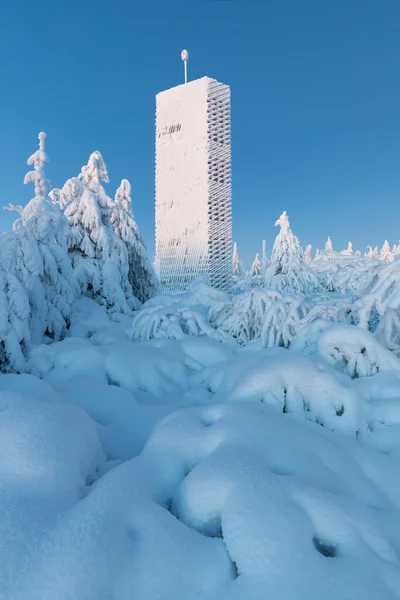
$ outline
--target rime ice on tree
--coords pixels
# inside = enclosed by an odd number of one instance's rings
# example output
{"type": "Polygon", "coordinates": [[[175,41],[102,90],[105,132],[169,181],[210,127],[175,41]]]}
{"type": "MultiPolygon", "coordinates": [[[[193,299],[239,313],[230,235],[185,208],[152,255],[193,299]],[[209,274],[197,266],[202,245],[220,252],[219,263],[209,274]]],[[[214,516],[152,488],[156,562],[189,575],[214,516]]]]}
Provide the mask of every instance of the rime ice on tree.
{"type": "Polygon", "coordinates": [[[370,246],[368,246],[368,252],[363,255],[366,257],[375,259],[379,259],[378,247],[375,247],[374,249],[370,246]]]}
{"type": "Polygon", "coordinates": [[[279,233],[275,240],[272,252],[270,263],[265,273],[264,284],[266,288],[274,289],[284,294],[299,293],[306,295],[318,292],[320,287],[317,280],[308,267],[305,262],[303,250],[298,239],[291,231],[287,213],[285,210],[275,224],[281,228],[279,233]]]}
{"type": "Polygon", "coordinates": [[[268,260],[266,248],[266,240],[262,240],[262,250],[261,267],[261,271],[262,275],[264,275],[268,265],[268,260]]]}
{"type": "Polygon", "coordinates": [[[353,255],[353,250],[352,243],[350,240],[348,243],[348,247],[340,252],[341,255],[349,256],[353,255]]]}
{"type": "Polygon", "coordinates": [[[309,243],[306,247],[304,254],[305,263],[308,264],[310,264],[312,260],[312,245],[310,244],[309,243]]]}
{"type": "Polygon", "coordinates": [[[205,77],[157,94],[156,103],[156,259],[162,291],[183,291],[198,275],[206,273],[214,287],[227,289],[231,286],[232,266],[230,124],[230,87],[209,78],[205,77]]]}
{"type": "Polygon", "coordinates": [[[69,249],[74,268],[74,279],[81,292],[103,299],[107,307],[114,311],[129,313],[134,308],[138,306],[138,301],[132,296],[132,292],[128,277],[128,252],[125,244],[113,230],[110,217],[115,206],[111,199],[107,196],[101,184],[109,181],[106,166],[100,152],[91,153],[88,164],[83,167],[79,178],[81,182],[80,192],[67,207],[65,212],[70,224],[69,249]]]}
{"type": "Polygon", "coordinates": [[[128,254],[128,278],[133,290],[133,294],[142,302],[146,301],[156,293],[158,288],[158,283],[152,266],[150,262],[144,240],[140,231],[135,221],[132,209],[131,190],[131,184],[127,179],[123,179],[115,194],[115,203],[112,209],[111,216],[112,225],[116,234],[125,242],[128,254]]]}
{"type": "Polygon", "coordinates": [[[40,132],[39,137],[39,149],[28,160],[28,165],[33,165],[34,169],[25,176],[24,184],[33,183],[35,187],[35,197],[27,204],[22,213],[23,228],[19,230],[19,235],[29,239],[33,249],[37,246],[42,261],[38,265],[40,277],[44,292],[45,307],[41,306],[37,298],[32,299],[33,306],[37,310],[33,310],[31,327],[33,341],[40,339],[44,332],[56,339],[62,337],[69,322],[70,308],[73,298],[71,287],[71,265],[67,253],[68,222],[61,210],[51,202],[48,194],[50,187],[50,183],[44,174],[44,166],[48,159],[45,150],[46,133],[40,132]]]}
{"type": "Polygon", "coordinates": [[[232,271],[233,277],[237,279],[241,277],[242,276],[242,272],[241,265],[238,252],[237,243],[235,242],[234,244],[232,258],[232,271]]]}
{"type": "Polygon", "coordinates": [[[260,262],[258,253],[257,253],[251,267],[250,275],[253,277],[256,277],[260,275],[261,273],[261,262],[260,262]]]}
{"type": "Polygon", "coordinates": [[[44,165],[48,160],[45,150],[45,135],[42,131],[39,135],[39,148],[28,160],[28,164],[33,166],[33,170],[27,173],[24,182],[34,184],[35,196],[22,211],[18,227],[14,233],[2,237],[0,252],[0,267],[16,276],[26,291],[29,300],[31,340],[35,343],[42,343],[44,334],[57,339],[62,338],[68,324],[73,295],[71,289],[71,266],[67,253],[68,222],[60,209],[52,203],[48,195],[50,185],[44,173],[44,165]]]}
{"type": "Polygon", "coordinates": [[[387,240],[385,240],[383,245],[380,251],[379,256],[380,260],[387,262],[392,262],[394,258],[389,244],[387,240]]]}

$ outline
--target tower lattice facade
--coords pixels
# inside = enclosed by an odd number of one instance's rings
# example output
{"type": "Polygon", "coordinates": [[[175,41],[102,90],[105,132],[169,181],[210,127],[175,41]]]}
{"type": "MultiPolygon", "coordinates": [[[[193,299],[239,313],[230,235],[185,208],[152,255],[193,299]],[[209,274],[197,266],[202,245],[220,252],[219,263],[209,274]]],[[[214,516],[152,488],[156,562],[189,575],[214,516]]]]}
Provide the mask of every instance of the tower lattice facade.
{"type": "Polygon", "coordinates": [[[156,98],[156,259],[155,264],[163,291],[183,291],[191,281],[199,275],[205,273],[209,275],[211,286],[226,290],[231,286],[232,264],[231,183],[230,98],[230,87],[206,77],[159,93],[156,98]]]}

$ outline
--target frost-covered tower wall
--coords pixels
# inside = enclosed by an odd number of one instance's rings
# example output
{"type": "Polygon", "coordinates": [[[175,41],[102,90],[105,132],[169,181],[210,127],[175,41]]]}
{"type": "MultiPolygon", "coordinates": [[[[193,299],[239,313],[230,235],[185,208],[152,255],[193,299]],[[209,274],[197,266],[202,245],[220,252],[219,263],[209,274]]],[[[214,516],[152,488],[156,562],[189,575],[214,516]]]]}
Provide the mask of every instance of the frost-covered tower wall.
{"type": "Polygon", "coordinates": [[[156,98],[156,263],[162,291],[183,291],[192,280],[200,274],[207,273],[213,286],[222,289],[227,289],[231,286],[232,274],[231,176],[230,113],[230,87],[207,77],[159,93],[156,98]]]}

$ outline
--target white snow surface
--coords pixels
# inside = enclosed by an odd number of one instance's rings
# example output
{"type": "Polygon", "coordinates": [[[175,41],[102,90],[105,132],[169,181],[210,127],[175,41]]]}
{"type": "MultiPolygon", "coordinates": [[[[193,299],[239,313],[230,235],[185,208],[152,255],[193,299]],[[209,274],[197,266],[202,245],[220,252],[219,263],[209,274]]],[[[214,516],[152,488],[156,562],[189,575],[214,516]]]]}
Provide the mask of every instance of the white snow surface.
{"type": "MultiPolygon", "coordinates": [[[[209,318],[210,314],[225,324],[236,303],[224,293],[210,290],[203,280],[181,295],[154,297],[132,317],[110,312],[88,297],[73,303],[69,336],[65,340],[30,347],[26,374],[0,376],[0,597],[9,600],[259,600],[339,599],[395,600],[400,598],[400,360],[367,330],[322,319],[290,329],[290,344],[269,345],[253,332],[245,345],[209,318]],[[135,336],[135,322],[142,314],[145,324],[156,311],[177,316],[192,311],[211,329],[192,329],[180,320],[181,335],[135,336]]],[[[238,323],[255,323],[261,331],[266,308],[287,306],[301,321],[302,298],[252,290],[240,301],[238,323]]],[[[289,326],[284,322],[274,321],[276,328],[289,326]]]]}

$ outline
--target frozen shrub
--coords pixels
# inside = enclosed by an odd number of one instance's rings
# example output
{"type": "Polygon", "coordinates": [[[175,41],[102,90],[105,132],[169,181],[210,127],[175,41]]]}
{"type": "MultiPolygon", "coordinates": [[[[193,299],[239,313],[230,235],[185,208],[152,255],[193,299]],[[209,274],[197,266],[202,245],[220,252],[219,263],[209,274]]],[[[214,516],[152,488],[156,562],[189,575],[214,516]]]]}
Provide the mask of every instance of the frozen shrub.
{"type": "Polygon", "coordinates": [[[330,327],[322,331],[317,343],[317,350],[320,356],[336,367],[339,368],[352,378],[357,378],[375,375],[381,371],[394,371],[400,374],[400,361],[395,355],[380,344],[371,333],[356,327],[344,324],[338,324],[330,327]]]}
{"type": "Polygon", "coordinates": [[[302,297],[298,296],[283,296],[277,292],[270,290],[254,289],[236,296],[229,302],[220,303],[211,308],[209,315],[210,322],[221,331],[237,340],[241,344],[246,344],[251,340],[260,338],[262,345],[266,347],[275,346],[288,346],[301,325],[301,319],[306,315],[307,307],[302,297]]]}
{"type": "Polygon", "coordinates": [[[222,341],[226,336],[221,332],[217,331],[209,324],[204,316],[200,312],[187,308],[178,308],[174,306],[151,306],[142,309],[135,314],[133,321],[132,328],[131,339],[136,340],[144,340],[157,338],[182,339],[188,336],[205,336],[222,341]]]}

